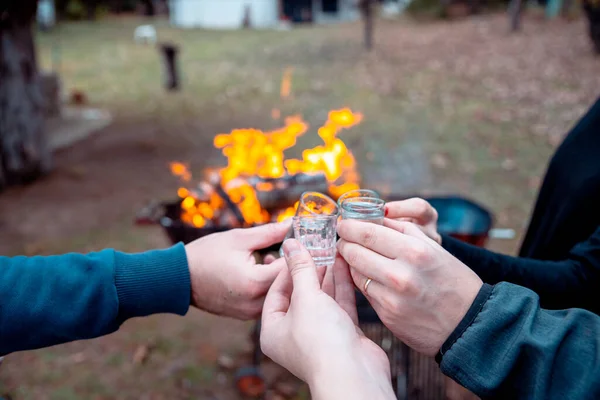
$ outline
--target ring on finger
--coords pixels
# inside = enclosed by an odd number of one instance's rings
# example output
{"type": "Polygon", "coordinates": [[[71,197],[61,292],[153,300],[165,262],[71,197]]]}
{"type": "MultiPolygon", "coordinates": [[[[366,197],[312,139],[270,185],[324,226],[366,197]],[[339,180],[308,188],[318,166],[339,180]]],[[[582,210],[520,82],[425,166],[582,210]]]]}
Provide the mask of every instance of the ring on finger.
{"type": "Polygon", "coordinates": [[[365,280],[364,289],[364,293],[367,294],[368,287],[372,281],[372,278],[367,278],[366,282],[365,280]]]}

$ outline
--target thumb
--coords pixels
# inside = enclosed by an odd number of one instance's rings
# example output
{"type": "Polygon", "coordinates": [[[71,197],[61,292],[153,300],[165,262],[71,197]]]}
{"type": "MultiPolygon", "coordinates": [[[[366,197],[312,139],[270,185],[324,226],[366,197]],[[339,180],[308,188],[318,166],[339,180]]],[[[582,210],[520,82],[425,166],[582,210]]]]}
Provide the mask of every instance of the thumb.
{"type": "Polygon", "coordinates": [[[283,247],[285,259],[287,263],[293,283],[294,291],[301,292],[305,292],[319,290],[320,286],[316,268],[311,256],[307,249],[294,239],[289,239],[284,242],[283,247]]]}
{"type": "Polygon", "coordinates": [[[250,228],[242,229],[238,230],[238,233],[240,241],[235,241],[247,249],[252,251],[266,248],[275,244],[282,242],[290,228],[290,221],[286,221],[279,223],[274,223],[266,224],[250,228]]]}

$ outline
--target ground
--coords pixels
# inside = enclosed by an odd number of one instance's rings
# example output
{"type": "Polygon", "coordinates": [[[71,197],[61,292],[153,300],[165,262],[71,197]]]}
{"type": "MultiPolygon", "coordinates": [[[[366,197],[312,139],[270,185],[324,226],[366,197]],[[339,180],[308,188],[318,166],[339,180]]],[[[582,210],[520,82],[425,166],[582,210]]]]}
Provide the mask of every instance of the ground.
{"type": "MultiPolygon", "coordinates": [[[[115,121],[90,139],[55,154],[55,173],[30,186],[11,189],[0,194],[0,254],[47,254],[112,247],[129,252],[169,245],[160,228],[133,226],[134,214],[151,199],[173,199],[178,182],[168,174],[168,161],[189,161],[198,177],[203,168],[224,162],[220,153],[212,148],[213,135],[242,127],[274,128],[271,109],[278,106],[285,115],[301,113],[313,128],[288,155],[298,156],[300,149],[320,143],[313,129],[325,120],[328,109],[347,106],[364,113],[365,121],[342,136],[357,157],[364,186],[386,192],[410,194],[450,193],[468,196],[489,208],[496,215],[496,226],[516,229],[520,238],[548,159],[566,131],[588,108],[600,91],[600,59],[594,57],[583,20],[546,22],[534,17],[525,18],[523,32],[510,36],[505,15],[490,15],[454,22],[380,21],[377,26],[375,50],[368,55],[361,46],[362,30],[355,24],[301,28],[286,32],[254,31],[222,32],[171,29],[165,21],[157,21],[159,39],[179,44],[183,91],[169,94],[163,90],[160,57],[155,47],[133,44],[133,29],[143,21],[129,18],[61,24],[52,32],[38,34],[38,51],[42,67],[60,72],[66,91],[82,90],[91,105],[111,111],[115,121]],[[285,67],[294,66],[293,96],[283,101],[279,98],[279,83],[285,67]]],[[[0,369],[1,388],[20,399],[133,398],[148,399],[203,398],[236,399],[229,373],[220,372],[214,361],[222,353],[232,354],[237,361],[248,352],[249,324],[216,318],[194,310],[186,318],[161,316],[127,322],[119,332],[104,338],[9,356],[0,369]],[[145,363],[135,363],[133,359],[147,344],[151,349],[145,363]]],[[[491,243],[491,248],[514,252],[517,241],[491,243]]]]}

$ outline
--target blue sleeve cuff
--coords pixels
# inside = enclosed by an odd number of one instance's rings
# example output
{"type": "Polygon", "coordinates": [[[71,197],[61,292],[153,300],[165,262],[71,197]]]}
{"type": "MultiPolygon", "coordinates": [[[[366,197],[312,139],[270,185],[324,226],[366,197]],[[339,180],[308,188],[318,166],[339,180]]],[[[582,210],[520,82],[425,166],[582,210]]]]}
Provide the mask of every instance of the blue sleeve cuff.
{"type": "Polygon", "coordinates": [[[164,250],[155,250],[137,254],[130,254],[115,252],[115,283],[119,304],[118,320],[122,322],[126,319],[160,313],[171,313],[185,316],[190,305],[191,289],[190,274],[184,245],[180,243],[172,247],[164,250]]]}

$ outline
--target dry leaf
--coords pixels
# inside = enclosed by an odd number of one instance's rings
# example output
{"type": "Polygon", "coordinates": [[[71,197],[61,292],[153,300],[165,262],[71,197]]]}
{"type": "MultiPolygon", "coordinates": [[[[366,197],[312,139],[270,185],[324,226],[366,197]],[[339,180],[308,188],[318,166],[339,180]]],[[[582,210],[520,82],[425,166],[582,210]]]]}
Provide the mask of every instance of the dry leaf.
{"type": "Polygon", "coordinates": [[[133,357],[133,361],[134,365],[141,365],[145,363],[149,357],[151,348],[147,345],[141,345],[139,346],[138,346],[135,352],[133,357]]]}
{"type": "Polygon", "coordinates": [[[231,370],[235,368],[236,366],[236,362],[233,357],[227,354],[222,354],[218,357],[217,362],[218,366],[223,369],[227,370],[231,370]]]}

